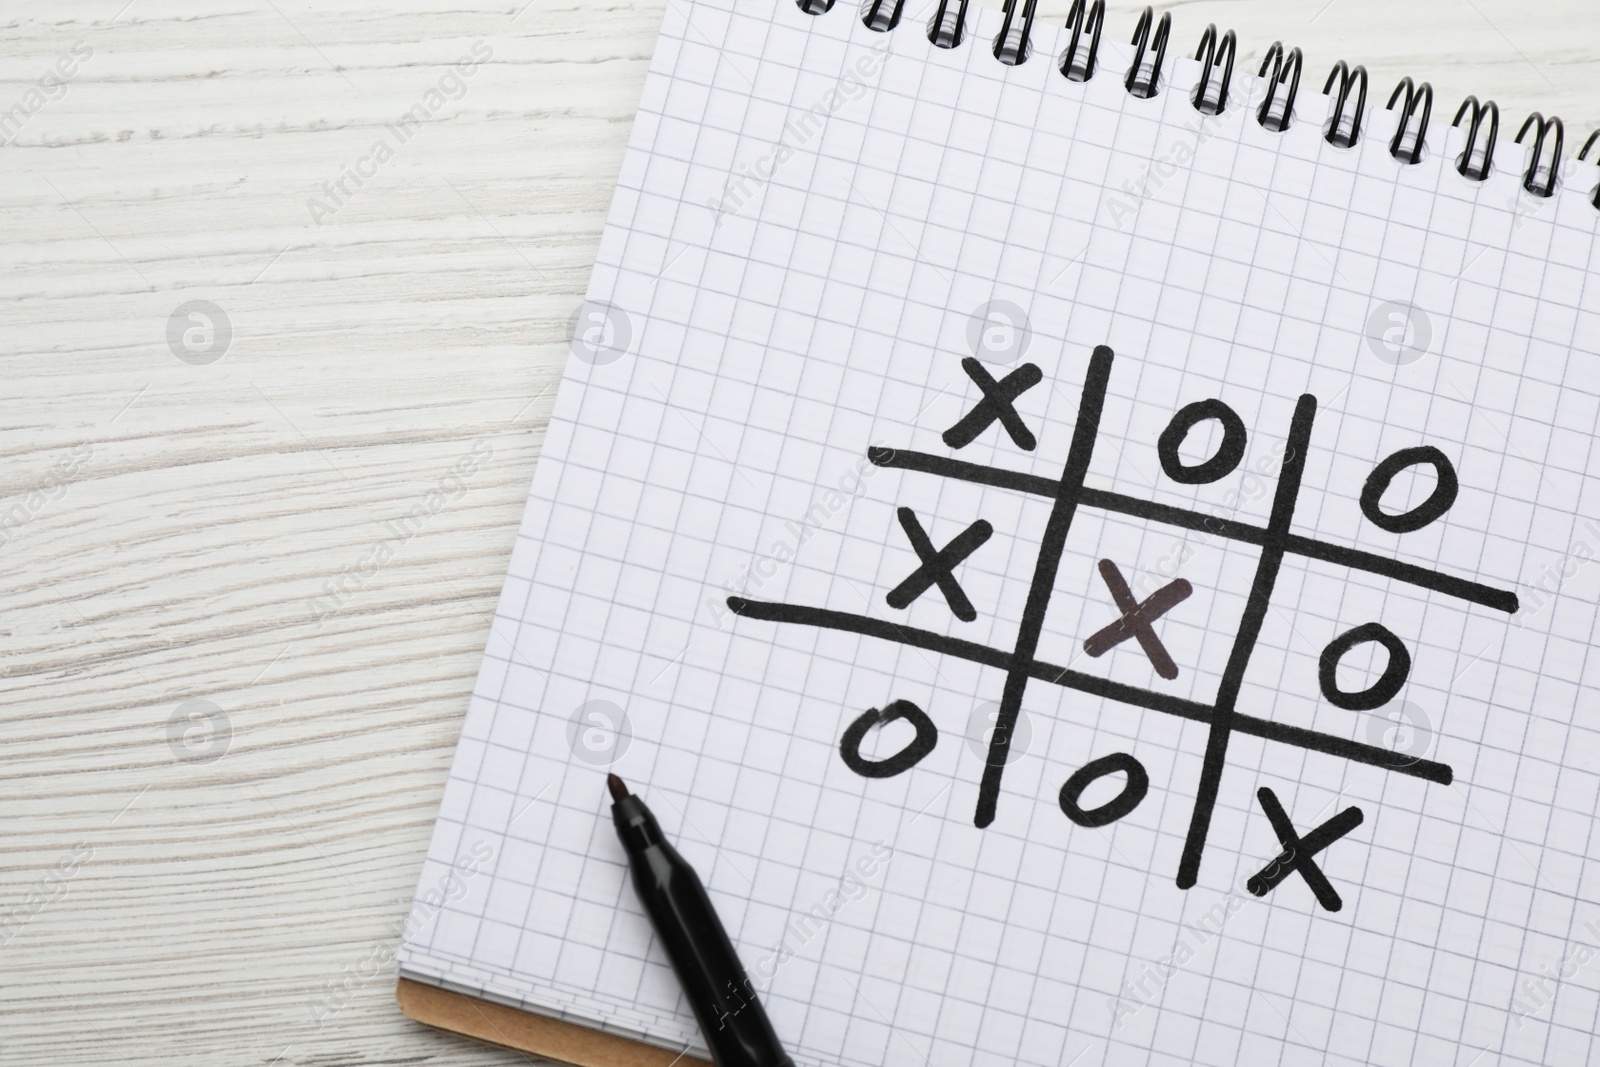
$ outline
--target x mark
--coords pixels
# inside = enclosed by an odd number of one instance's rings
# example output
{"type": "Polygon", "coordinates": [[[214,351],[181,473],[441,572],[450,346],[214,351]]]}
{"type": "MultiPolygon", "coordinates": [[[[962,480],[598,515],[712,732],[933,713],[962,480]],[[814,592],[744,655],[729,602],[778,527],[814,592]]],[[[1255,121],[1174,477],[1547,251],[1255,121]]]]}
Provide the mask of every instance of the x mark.
{"type": "Polygon", "coordinates": [[[996,382],[981,362],[968,356],[962,360],[962,368],[982,392],[983,397],[965,416],[943,434],[943,441],[948,447],[958,449],[972,442],[995,421],[999,421],[1015,443],[1024,450],[1032,451],[1037,445],[1035,437],[1023,422],[1014,405],[1016,398],[1042,380],[1041,368],[1031,363],[1024,364],[996,382]]]}
{"type": "Polygon", "coordinates": [[[1171,582],[1142,602],[1138,602],[1115,564],[1107,558],[1098,563],[1099,570],[1118,608],[1123,614],[1117,620],[1095,633],[1084,642],[1084,650],[1091,657],[1100,657],[1122,642],[1131,638],[1136,640],[1160,676],[1169,680],[1178,677],[1178,668],[1153,629],[1153,622],[1192,594],[1192,585],[1182,578],[1171,582]]]}
{"type": "Polygon", "coordinates": [[[1353,806],[1345,809],[1303,837],[1299,836],[1278,800],[1270,789],[1263,787],[1258,791],[1258,799],[1285,850],[1249,880],[1246,887],[1255,896],[1264,896],[1296,871],[1300,874],[1324,909],[1334,912],[1341,910],[1343,901],[1312,858],[1363,822],[1363,811],[1353,806]]]}
{"type": "Polygon", "coordinates": [[[904,609],[936,583],[952,611],[960,620],[969,622],[976,619],[976,611],[954,576],[954,569],[991,537],[993,530],[991,525],[983,520],[976,521],[943,548],[936,551],[930,539],[910,508],[898,508],[898,518],[920,561],[920,566],[906,579],[887,594],[887,602],[893,608],[904,609]]]}

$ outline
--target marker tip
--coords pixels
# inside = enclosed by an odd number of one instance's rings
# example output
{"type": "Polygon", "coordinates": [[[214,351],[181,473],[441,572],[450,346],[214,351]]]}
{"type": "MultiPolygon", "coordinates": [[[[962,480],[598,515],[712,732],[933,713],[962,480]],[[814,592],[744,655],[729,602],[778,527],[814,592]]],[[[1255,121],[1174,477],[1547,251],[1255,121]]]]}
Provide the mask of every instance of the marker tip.
{"type": "Polygon", "coordinates": [[[607,774],[607,785],[614,802],[618,802],[630,796],[627,786],[616,774],[607,774]]]}

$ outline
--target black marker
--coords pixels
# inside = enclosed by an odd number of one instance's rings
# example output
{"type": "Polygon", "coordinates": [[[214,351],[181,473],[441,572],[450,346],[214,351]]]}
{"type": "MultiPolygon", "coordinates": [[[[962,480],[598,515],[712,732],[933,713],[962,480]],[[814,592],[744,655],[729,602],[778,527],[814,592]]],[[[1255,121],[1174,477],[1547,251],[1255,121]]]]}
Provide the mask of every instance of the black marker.
{"type": "Polygon", "coordinates": [[[613,801],[613,820],[628,858],[636,891],[663,945],[694,1012],[716,1067],[794,1067],[793,1061],[785,1054],[704,888],[693,869],[665,839],[656,818],[614,773],[606,778],[613,801]]]}

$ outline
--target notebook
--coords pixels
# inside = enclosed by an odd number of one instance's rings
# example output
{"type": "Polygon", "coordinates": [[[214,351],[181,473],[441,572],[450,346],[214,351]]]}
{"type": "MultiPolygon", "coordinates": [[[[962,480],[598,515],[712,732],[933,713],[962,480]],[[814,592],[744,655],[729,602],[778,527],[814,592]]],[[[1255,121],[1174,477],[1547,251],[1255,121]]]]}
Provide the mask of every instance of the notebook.
{"type": "Polygon", "coordinates": [[[1099,3],[1048,26],[1025,7],[673,0],[659,39],[398,959],[403,980],[662,1051],[662,1064],[706,1049],[628,881],[603,782],[614,771],[647,799],[703,880],[796,1064],[1381,1063],[1593,1062],[1599,998],[1600,658],[1589,660],[1600,590],[1600,266],[1594,165],[1566,157],[1558,120],[1511,121],[1486,102],[1437,101],[1425,85],[1378,86],[1342,63],[1328,80],[1278,45],[1246,69],[1233,36],[1148,15],[1136,27],[1106,26],[1099,3]]]}

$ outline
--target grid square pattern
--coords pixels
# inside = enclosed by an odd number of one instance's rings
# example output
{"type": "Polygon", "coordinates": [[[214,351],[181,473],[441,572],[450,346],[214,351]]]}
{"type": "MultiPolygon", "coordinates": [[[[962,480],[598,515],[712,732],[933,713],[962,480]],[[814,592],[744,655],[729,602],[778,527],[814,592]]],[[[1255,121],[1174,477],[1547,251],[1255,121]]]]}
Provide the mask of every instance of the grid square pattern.
{"type": "MultiPolygon", "coordinates": [[[[1328,98],[1303,90],[1287,133],[1267,133],[1251,116],[1263,86],[1241,72],[1226,113],[1203,119],[1189,104],[1199,64],[1170,59],[1157,97],[1138,101],[1121,88],[1131,49],[1106,40],[1095,79],[1072,84],[1054,66],[1065,35],[1038,25],[1030,62],[1008,69],[988,53],[1000,16],[977,9],[962,47],[932,49],[912,12],[888,35],[869,32],[846,4],[813,18],[793,4],[687,0],[669,5],[588,294],[629,344],[619,360],[569,362],[400,953],[403,974],[677,1049],[704,1048],[631,888],[603,801],[606,770],[636,783],[702,876],[797,1064],[1471,1062],[1488,1049],[1503,1063],[1592,1058],[1600,995],[1600,876],[1591,835],[1600,782],[1591,656],[1600,573],[1598,221],[1578,165],[1549,202],[1520,192],[1524,147],[1502,143],[1487,183],[1458,176],[1461,131],[1434,129],[1423,163],[1401,167],[1384,150],[1395,116],[1374,108],[1356,150],[1324,143],[1328,98]],[[1289,460],[1304,466],[1289,533],[1518,594],[1517,614],[1320,557],[1286,554],[1233,706],[1271,729],[1231,734],[1195,886],[1176,886],[1212,727],[1089,690],[1114,684],[1209,708],[1222,692],[1263,546],[1079,502],[1039,629],[1037,659],[1082,673],[1087,689],[1028,683],[989,825],[975,825],[990,736],[1054,507],[1050,495],[870,461],[869,447],[947,458],[1052,485],[1062,477],[1098,345],[1116,351],[1084,490],[1266,529],[1289,460]],[[1461,478],[1456,503],[1433,525],[1396,535],[1363,517],[1362,485],[1384,457],[1425,443],[1445,451],[1461,478]],[[1323,650],[1338,634],[1378,620],[1402,639],[1413,665],[1398,699],[1370,713],[1334,707],[1317,683],[1323,650]],[[1238,470],[1209,485],[1166,477],[1155,444],[1177,409],[1216,397],[1240,415],[1248,444],[1238,470]],[[936,723],[940,743],[913,769],[888,779],[859,778],[838,756],[845,725],[892,700],[911,700],[936,723]],[[1255,794],[1270,787],[1301,835],[1353,805],[1365,821],[1318,856],[1344,907],[1325,912],[1297,874],[1260,899],[1245,885],[1281,848],[1255,794]],[[1180,577],[1194,593],[1155,624],[1179,674],[1166,681],[1132,640],[1089,658],[1082,641],[1117,615],[1097,560],[1113,559],[1140,599],[1180,577]],[[954,571],[978,618],[959,622],[936,587],[898,610],[884,596],[920,564],[897,519],[905,507],[940,547],[981,518],[994,532],[954,571]],[[1151,780],[1144,802],[1108,827],[1069,823],[1056,795],[1076,769],[1118,751],[1135,755],[1151,780]],[[1037,447],[1021,449],[997,423],[957,450],[940,439],[980,398],[961,361],[978,353],[996,379],[1031,362],[1043,375],[1014,402],[1037,447]],[[902,640],[734,615],[728,597],[811,607],[997,650],[998,659],[946,654],[902,640]],[[1277,739],[1279,727],[1410,754],[1453,769],[1449,785],[1277,739]],[[1023,310],[999,355],[976,340],[991,301],[1023,310]],[[1289,442],[1299,397],[1318,400],[1307,447],[1289,442]],[[1421,356],[1396,363],[1384,339],[1415,342],[1421,356]]],[[[1339,684],[1357,690],[1382,673],[1385,654],[1365,644],[1340,662],[1339,684]]],[[[1382,500],[1395,513],[1429,496],[1432,476],[1403,473],[1382,500]]],[[[908,733],[888,726],[862,749],[872,759],[901,748],[908,733]]],[[[1207,423],[1181,449],[1194,464],[1221,444],[1207,423]]]]}

